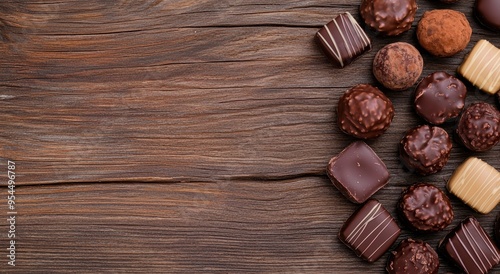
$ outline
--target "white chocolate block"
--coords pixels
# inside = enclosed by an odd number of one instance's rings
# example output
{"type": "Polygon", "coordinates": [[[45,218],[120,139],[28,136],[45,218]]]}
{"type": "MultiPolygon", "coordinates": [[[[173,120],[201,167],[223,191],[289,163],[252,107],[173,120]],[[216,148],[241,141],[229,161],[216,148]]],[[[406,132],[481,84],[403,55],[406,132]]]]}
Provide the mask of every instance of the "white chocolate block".
{"type": "Polygon", "coordinates": [[[500,201],[500,173],[495,168],[483,161],[475,157],[471,157],[461,164],[454,172],[448,182],[447,187],[450,192],[459,198],[465,203],[480,213],[486,214],[493,210],[500,201]]]}
{"type": "Polygon", "coordinates": [[[464,60],[460,67],[458,68],[458,72],[468,80],[475,86],[484,91],[491,94],[497,93],[500,89],[500,49],[496,47],[486,40],[480,40],[473,48],[469,55],[464,60]]]}

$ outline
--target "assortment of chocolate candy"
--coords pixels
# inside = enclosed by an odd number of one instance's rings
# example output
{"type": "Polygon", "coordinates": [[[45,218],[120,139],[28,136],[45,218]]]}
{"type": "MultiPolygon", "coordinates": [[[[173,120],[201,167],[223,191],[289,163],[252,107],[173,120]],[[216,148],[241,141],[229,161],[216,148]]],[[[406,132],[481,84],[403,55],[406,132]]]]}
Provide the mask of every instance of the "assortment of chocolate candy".
{"type": "MultiPolygon", "coordinates": [[[[424,176],[438,172],[447,164],[452,148],[451,138],[446,131],[437,125],[456,121],[456,136],[466,149],[477,152],[489,151],[500,142],[500,112],[493,106],[484,102],[474,103],[465,108],[466,85],[457,78],[443,71],[437,71],[422,79],[416,88],[413,102],[416,113],[431,125],[421,125],[408,130],[399,143],[399,153],[401,161],[408,169],[424,176]]],[[[350,201],[361,205],[345,222],[338,234],[338,238],[364,260],[374,262],[389,250],[400,234],[401,230],[396,221],[380,202],[370,197],[388,183],[390,175],[384,163],[372,148],[363,141],[355,141],[330,160],[327,167],[327,174],[335,187],[350,201]]],[[[337,111],[337,124],[344,133],[359,139],[370,139],[379,137],[388,129],[394,116],[394,108],[389,98],[379,89],[369,84],[359,84],[346,91],[339,101],[337,111]]],[[[439,251],[467,273],[486,273],[500,263],[500,251],[475,218],[469,217],[448,233],[439,243],[439,251]]],[[[409,230],[421,232],[433,232],[445,230],[453,221],[454,213],[451,203],[444,191],[431,183],[416,183],[403,191],[397,204],[398,218],[409,230]]],[[[418,41],[421,47],[436,57],[449,57],[463,51],[471,41],[472,29],[464,13],[449,9],[426,11],[418,23],[416,32],[418,41]]],[[[457,168],[447,182],[446,189],[480,214],[489,214],[500,201],[500,172],[487,163],[475,157],[470,157],[457,168]]],[[[412,44],[396,42],[387,45],[378,51],[374,57],[372,71],[378,82],[388,90],[403,91],[415,85],[421,76],[424,64],[421,54],[412,44]]],[[[320,29],[316,36],[320,46],[336,67],[343,68],[371,49],[371,40],[350,13],[343,13],[320,29]]],[[[410,29],[415,18],[417,7],[416,0],[361,0],[360,14],[366,26],[375,31],[377,36],[396,36],[410,29]]],[[[489,94],[497,94],[500,103],[500,49],[485,40],[479,40],[456,71],[479,89],[489,94]]],[[[387,273],[438,273],[439,265],[438,255],[430,245],[420,240],[408,238],[401,241],[398,247],[390,255],[386,268],[387,273]]],[[[500,31],[500,0],[476,0],[473,13],[483,25],[492,30],[500,31]]],[[[495,239],[500,245],[500,212],[495,223],[495,239]]],[[[439,0],[444,3],[454,3],[458,0],[439,0]]]]}

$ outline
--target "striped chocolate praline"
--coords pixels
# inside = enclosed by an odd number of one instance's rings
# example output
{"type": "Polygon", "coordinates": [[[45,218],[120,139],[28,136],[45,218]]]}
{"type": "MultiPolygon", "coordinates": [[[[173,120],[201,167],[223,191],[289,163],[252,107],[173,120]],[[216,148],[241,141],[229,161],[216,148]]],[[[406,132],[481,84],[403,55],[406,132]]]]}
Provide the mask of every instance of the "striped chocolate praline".
{"type": "Polygon", "coordinates": [[[371,41],[364,31],[350,13],[346,12],[339,15],[318,31],[316,35],[318,42],[324,52],[336,67],[342,68],[348,65],[364,53],[371,49],[371,41]]]}

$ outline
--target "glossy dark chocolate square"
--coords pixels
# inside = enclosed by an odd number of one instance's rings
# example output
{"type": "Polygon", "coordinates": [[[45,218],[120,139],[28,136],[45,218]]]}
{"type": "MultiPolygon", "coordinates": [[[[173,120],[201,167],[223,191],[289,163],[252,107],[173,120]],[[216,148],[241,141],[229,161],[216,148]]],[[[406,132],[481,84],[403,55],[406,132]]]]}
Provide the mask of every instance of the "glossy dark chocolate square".
{"type": "Polygon", "coordinates": [[[500,263],[500,252],[479,223],[474,217],[469,217],[464,220],[441,241],[439,245],[439,250],[445,254],[459,266],[465,273],[486,273],[498,264],[500,263]]]}
{"type": "Polygon", "coordinates": [[[371,42],[367,35],[350,13],[347,12],[339,15],[317,32],[316,36],[319,43],[325,53],[336,67],[342,68],[349,64],[365,52],[371,49],[371,42]]]}
{"type": "Polygon", "coordinates": [[[338,234],[338,238],[355,252],[357,256],[369,262],[374,262],[380,258],[391,246],[397,239],[400,233],[400,228],[388,212],[377,200],[371,199],[365,204],[353,213],[345,223],[338,234]]]}
{"type": "Polygon", "coordinates": [[[369,199],[370,197],[387,183],[389,178],[389,173],[386,166],[371,148],[364,141],[356,141],[343,150],[340,154],[332,158],[329,162],[327,169],[327,173],[332,182],[343,195],[352,202],[358,203],[362,203],[369,199]]]}

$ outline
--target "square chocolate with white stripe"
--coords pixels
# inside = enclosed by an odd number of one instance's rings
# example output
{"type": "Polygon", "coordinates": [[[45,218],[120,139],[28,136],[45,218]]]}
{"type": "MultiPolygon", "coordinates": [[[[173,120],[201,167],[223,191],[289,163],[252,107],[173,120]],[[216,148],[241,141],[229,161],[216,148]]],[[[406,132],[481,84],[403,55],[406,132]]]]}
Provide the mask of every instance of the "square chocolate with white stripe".
{"type": "Polygon", "coordinates": [[[336,67],[342,68],[348,65],[364,53],[371,49],[371,41],[364,31],[350,13],[346,12],[339,15],[327,24],[317,32],[316,36],[319,43],[324,52],[336,67]]]}
{"type": "Polygon", "coordinates": [[[475,217],[469,217],[464,220],[439,243],[439,250],[445,254],[461,268],[466,273],[486,273],[498,264],[500,263],[500,252],[475,217]]]}
{"type": "Polygon", "coordinates": [[[357,256],[369,262],[375,262],[386,252],[397,239],[401,231],[399,227],[388,211],[376,200],[371,199],[353,213],[345,223],[338,234],[338,238],[345,244],[355,252],[357,256]]]}

